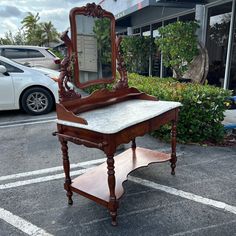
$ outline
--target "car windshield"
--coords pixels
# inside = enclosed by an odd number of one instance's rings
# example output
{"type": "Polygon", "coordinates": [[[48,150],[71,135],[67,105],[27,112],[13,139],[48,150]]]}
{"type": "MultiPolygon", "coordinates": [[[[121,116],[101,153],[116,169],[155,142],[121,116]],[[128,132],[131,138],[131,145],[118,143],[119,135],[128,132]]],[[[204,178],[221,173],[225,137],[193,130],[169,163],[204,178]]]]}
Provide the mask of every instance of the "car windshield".
{"type": "Polygon", "coordinates": [[[33,67],[30,65],[31,64],[27,62],[21,63],[11,59],[8,60],[10,60],[17,64],[23,66],[21,65],[28,67],[33,67]]]}
{"type": "Polygon", "coordinates": [[[28,67],[32,67],[27,63],[22,64],[24,63],[20,63],[12,59],[6,58],[7,57],[3,57],[1,58],[5,58],[1,60],[6,63],[13,63],[23,66],[21,65],[28,67]]]}
{"type": "Polygon", "coordinates": [[[0,60],[0,65],[5,66],[7,70],[7,72],[11,73],[12,72],[23,73],[24,71],[19,68],[14,66],[10,64],[8,63],[10,62],[7,62],[0,60]]]}

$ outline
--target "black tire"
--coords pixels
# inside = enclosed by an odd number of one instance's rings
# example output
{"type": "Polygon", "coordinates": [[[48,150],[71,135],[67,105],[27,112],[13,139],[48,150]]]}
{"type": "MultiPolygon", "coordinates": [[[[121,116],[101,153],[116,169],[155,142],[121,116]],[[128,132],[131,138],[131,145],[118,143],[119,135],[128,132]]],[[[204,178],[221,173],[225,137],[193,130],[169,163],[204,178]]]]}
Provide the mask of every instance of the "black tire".
{"type": "Polygon", "coordinates": [[[31,115],[40,115],[45,114],[51,111],[53,107],[54,103],[54,100],[50,92],[47,90],[43,88],[39,87],[32,87],[34,88],[30,88],[25,91],[21,99],[21,103],[23,110],[27,113],[31,115]]]}

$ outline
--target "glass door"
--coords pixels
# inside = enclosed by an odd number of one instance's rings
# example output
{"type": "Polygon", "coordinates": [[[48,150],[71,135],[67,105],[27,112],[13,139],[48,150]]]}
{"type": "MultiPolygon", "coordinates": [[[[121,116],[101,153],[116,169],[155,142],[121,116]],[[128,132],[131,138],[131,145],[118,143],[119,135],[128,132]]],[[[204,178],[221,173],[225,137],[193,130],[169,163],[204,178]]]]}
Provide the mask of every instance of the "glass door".
{"type": "MultiPolygon", "coordinates": [[[[233,94],[235,97],[236,93],[236,14],[234,14],[233,24],[232,41],[231,51],[229,67],[229,75],[228,82],[229,80],[228,89],[233,90],[233,94]]],[[[235,3],[234,6],[235,8],[235,3]]],[[[234,10],[235,12],[235,9],[234,10]]]]}
{"type": "Polygon", "coordinates": [[[208,23],[207,40],[206,45],[208,50],[209,58],[209,71],[207,79],[209,84],[221,87],[223,87],[225,74],[226,62],[228,44],[229,38],[229,34],[230,24],[232,12],[232,2],[212,7],[208,9],[208,23]]]}

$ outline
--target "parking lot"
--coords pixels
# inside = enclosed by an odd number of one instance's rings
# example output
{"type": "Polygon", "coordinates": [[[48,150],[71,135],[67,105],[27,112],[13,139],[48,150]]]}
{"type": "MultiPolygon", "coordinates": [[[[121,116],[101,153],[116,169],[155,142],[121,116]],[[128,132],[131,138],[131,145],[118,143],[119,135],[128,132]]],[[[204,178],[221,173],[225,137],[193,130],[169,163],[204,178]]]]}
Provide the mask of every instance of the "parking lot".
{"type": "MultiPolygon", "coordinates": [[[[31,117],[20,112],[2,112],[0,120],[0,141],[1,158],[0,181],[0,236],[11,235],[120,235],[170,235],[174,236],[187,235],[231,235],[236,235],[236,147],[220,147],[177,144],[178,159],[175,176],[171,176],[169,163],[156,164],[137,170],[131,174],[125,184],[125,193],[120,202],[120,207],[118,211],[118,227],[112,227],[110,223],[111,220],[107,209],[79,195],[73,194],[74,205],[68,206],[66,194],[63,188],[64,176],[62,166],[60,145],[56,137],[52,137],[52,132],[56,130],[55,112],[39,117],[31,117]]],[[[92,166],[100,164],[105,160],[102,151],[69,144],[69,157],[72,165],[71,172],[72,177],[83,173],[92,166]]],[[[169,151],[169,144],[163,143],[147,135],[137,139],[137,144],[144,147],[165,151],[169,151]]],[[[128,144],[123,148],[128,148],[128,144]]]]}

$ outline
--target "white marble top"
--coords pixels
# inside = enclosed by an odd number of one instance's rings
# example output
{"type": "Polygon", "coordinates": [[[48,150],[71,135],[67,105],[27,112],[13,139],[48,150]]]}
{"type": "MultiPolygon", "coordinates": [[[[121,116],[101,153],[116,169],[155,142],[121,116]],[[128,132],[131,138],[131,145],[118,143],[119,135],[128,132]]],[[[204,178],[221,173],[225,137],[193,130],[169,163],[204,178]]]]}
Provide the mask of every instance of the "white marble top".
{"type": "Polygon", "coordinates": [[[135,99],[137,100],[131,100],[118,103],[86,112],[80,113],[79,116],[85,119],[88,123],[88,125],[72,122],[57,119],[57,123],[60,124],[81,128],[101,133],[110,134],[118,132],[126,128],[138,123],[148,120],[166,112],[170,110],[181,106],[181,103],[177,102],[163,101],[154,101],[135,99]]]}

